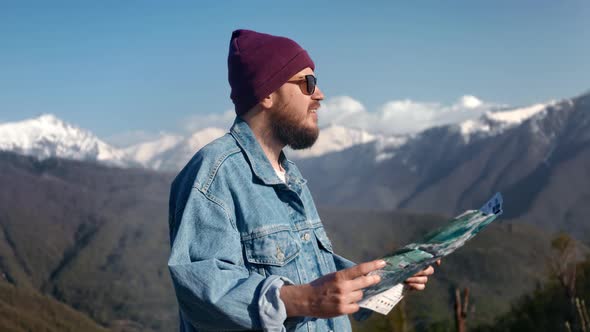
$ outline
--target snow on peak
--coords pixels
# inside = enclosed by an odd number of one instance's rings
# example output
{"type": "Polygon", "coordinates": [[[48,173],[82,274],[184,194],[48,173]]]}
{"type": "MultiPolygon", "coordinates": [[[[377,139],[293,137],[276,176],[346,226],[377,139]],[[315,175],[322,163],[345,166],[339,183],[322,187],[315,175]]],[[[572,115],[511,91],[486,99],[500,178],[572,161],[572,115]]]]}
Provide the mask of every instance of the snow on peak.
{"type": "Polygon", "coordinates": [[[337,125],[331,125],[320,130],[320,133],[317,141],[311,148],[302,150],[296,150],[288,149],[288,153],[289,157],[301,159],[304,158],[314,157],[331,152],[341,151],[354,145],[367,143],[375,140],[378,136],[369,133],[360,129],[349,128],[337,125]]]}
{"type": "Polygon", "coordinates": [[[40,159],[51,157],[58,157],[82,160],[95,160],[109,162],[116,164],[123,164],[125,154],[121,151],[108,145],[89,132],[65,122],[51,114],[44,114],[35,118],[17,122],[13,122],[0,124],[0,150],[6,150],[34,156],[40,159]]]}
{"type": "Polygon", "coordinates": [[[376,142],[375,146],[375,150],[376,155],[375,160],[377,163],[393,158],[400,147],[407,143],[409,139],[410,139],[414,136],[410,135],[394,135],[392,136],[388,136],[380,137],[376,142]]]}
{"type": "Polygon", "coordinates": [[[546,109],[547,107],[556,104],[552,101],[544,105],[540,103],[527,107],[514,109],[514,110],[495,112],[489,112],[485,114],[487,118],[493,121],[500,122],[508,124],[519,124],[535,115],[536,114],[546,109]]]}
{"type": "Polygon", "coordinates": [[[542,116],[548,107],[557,105],[556,101],[551,101],[546,103],[539,103],[526,107],[497,111],[489,111],[485,113],[478,119],[467,120],[459,124],[458,123],[459,130],[465,141],[468,142],[473,134],[482,134],[491,135],[500,133],[509,128],[519,125],[525,121],[536,116],[542,116]]]}
{"type": "Polygon", "coordinates": [[[215,139],[224,135],[226,130],[210,127],[198,131],[189,136],[185,136],[169,134],[162,134],[158,139],[143,143],[137,144],[124,150],[131,158],[135,160],[145,167],[147,167],[158,170],[176,171],[182,168],[198,150],[215,139]]]}
{"type": "Polygon", "coordinates": [[[459,124],[459,128],[462,136],[467,140],[472,134],[477,133],[486,133],[491,131],[491,127],[490,124],[484,121],[481,121],[481,117],[480,119],[473,119],[467,120],[459,124]]]}

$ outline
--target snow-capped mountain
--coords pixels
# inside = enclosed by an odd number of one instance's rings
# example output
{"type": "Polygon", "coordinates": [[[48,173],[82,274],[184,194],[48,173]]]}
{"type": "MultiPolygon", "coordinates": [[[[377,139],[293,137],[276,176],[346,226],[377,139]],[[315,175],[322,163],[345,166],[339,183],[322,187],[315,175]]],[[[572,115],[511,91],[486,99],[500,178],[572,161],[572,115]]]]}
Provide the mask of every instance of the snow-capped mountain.
{"type": "MultiPolygon", "coordinates": [[[[67,123],[52,115],[47,114],[36,118],[17,122],[0,124],[0,149],[35,156],[39,158],[58,157],[83,160],[92,160],[122,166],[141,166],[157,170],[174,172],[182,168],[199,149],[213,140],[225,134],[227,130],[216,128],[206,128],[187,136],[175,134],[162,134],[159,138],[121,149],[109,145],[88,131],[67,123]]],[[[571,107],[571,99],[559,102],[553,101],[521,108],[505,109],[485,113],[480,118],[465,121],[455,124],[432,128],[413,134],[396,136],[370,133],[364,130],[349,128],[338,125],[329,125],[321,129],[319,138],[312,148],[303,150],[295,150],[287,149],[286,153],[290,159],[303,160],[335,153],[355,153],[359,146],[369,146],[371,151],[364,158],[372,162],[385,163],[391,159],[401,158],[403,164],[411,169],[417,168],[412,163],[412,158],[407,158],[407,151],[413,150],[436,135],[439,141],[432,144],[444,143],[451,146],[466,146],[488,137],[496,136],[531,119],[541,118],[547,113],[547,109],[556,110],[571,107]]]]}
{"type": "Polygon", "coordinates": [[[564,104],[571,106],[571,100],[565,100],[560,102],[552,101],[545,103],[541,103],[526,107],[506,110],[500,110],[492,112],[487,112],[478,119],[465,121],[453,127],[459,130],[465,142],[469,142],[472,137],[477,136],[490,136],[497,135],[508,129],[519,125],[523,122],[535,116],[540,117],[544,116],[548,107],[556,109],[563,108],[564,104]]]}
{"type": "Polygon", "coordinates": [[[10,151],[43,159],[54,157],[79,160],[95,161],[121,167],[141,166],[158,170],[178,171],[193,156],[195,152],[214,139],[223,135],[226,131],[215,128],[206,128],[186,137],[179,135],[163,134],[158,139],[120,149],[108,144],[97,137],[89,131],[63,121],[51,114],[45,114],[38,117],[17,122],[6,123],[0,124],[0,151],[10,151]]]}
{"type": "Polygon", "coordinates": [[[168,171],[178,171],[184,166],[197,151],[210,142],[223,135],[228,131],[217,128],[205,128],[187,137],[176,135],[164,135],[156,140],[135,145],[125,149],[125,151],[143,166],[157,170],[168,171]]]}
{"type": "MultiPolygon", "coordinates": [[[[198,150],[215,139],[224,135],[228,131],[218,128],[205,128],[187,137],[176,135],[163,135],[159,138],[155,140],[135,145],[124,149],[125,153],[145,167],[165,171],[176,171],[182,168],[198,150]]],[[[289,158],[298,159],[313,157],[336,151],[340,151],[355,145],[370,142],[380,137],[358,129],[347,128],[340,126],[329,126],[321,130],[318,140],[312,148],[303,150],[294,150],[288,149],[286,152],[289,158]]]]}
{"type": "Polygon", "coordinates": [[[466,120],[459,123],[430,128],[419,133],[399,136],[381,136],[375,143],[375,162],[382,162],[395,156],[397,150],[402,148],[406,144],[410,144],[415,140],[419,140],[433,131],[448,131],[448,133],[458,133],[461,140],[452,144],[464,145],[476,140],[499,135],[508,130],[518,126],[530,119],[536,118],[541,118],[546,114],[548,107],[557,111],[567,106],[571,107],[572,101],[568,99],[559,102],[555,101],[550,101],[546,103],[540,103],[525,107],[489,111],[480,116],[479,118],[466,120]]]}
{"type": "MultiPolygon", "coordinates": [[[[198,131],[189,136],[185,136],[174,134],[162,134],[159,138],[120,149],[106,143],[88,131],[67,123],[50,114],[46,114],[35,118],[17,122],[0,124],[0,150],[11,151],[43,159],[51,157],[57,157],[80,160],[88,160],[102,162],[123,167],[130,166],[139,166],[164,171],[179,171],[199,149],[215,139],[223,135],[228,131],[218,128],[206,128],[198,131]]],[[[315,145],[310,149],[287,152],[290,158],[300,159],[317,156],[331,152],[340,151],[355,145],[371,142],[380,137],[358,129],[352,129],[339,126],[330,126],[323,129],[315,145]]]]}
{"type": "MultiPolygon", "coordinates": [[[[449,125],[434,127],[415,134],[400,136],[375,135],[359,130],[334,126],[323,128],[316,146],[307,151],[291,151],[308,183],[319,205],[388,209],[405,209],[426,212],[443,213],[449,215],[478,206],[497,190],[505,195],[506,207],[505,218],[521,217],[555,229],[570,228],[590,237],[590,228],[575,221],[584,219],[589,214],[587,199],[590,195],[590,116],[590,92],[571,99],[485,113],[477,119],[449,125]],[[556,225],[554,220],[567,220],[570,224],[556,225]]],[[[68,124],[49,114],[38,118],[0,125],[0,148],[43,158],[54,156],[77,159],[93,160],[124,165],[140,164],[150,168],[174,172],[181,168],[200,148],[212,140],[223,135],[227,130],[210,128],[199,131],[188,137],[177,135],[163,135],[159,139],[122,150],[110,146],[87,131],[68,124]]]]}
{"type": "Polygon", "coordinates": [[[50,157],[56,157],[72,159],[97,161],[122,166],[131,163],[124,152],[105,143],[90,132],[67,123],[50,114],[45,114],[38,117],[18,122],[0,124],[0,150],[5,150],[33,156],[42,159],[50,157]]]}
{"type": "Polygon", "coordinates": [[[404,209],[450,215],[480,206],[491,194],[499,191],[504,194],[506,203],[505,218],[524,218],[555,230],[572,228],[590,237],[590,226],[579,222],[590,212],[587,199],[590,195],[590,92],[575,98],[518,108],[501,110],[484,114],[478,119],[450,125],[435,127],[410,136],[376,140],[367,144],[353,146],[342,151],[298,161],[298,165],[305,177],[319,205],[385,209],[404,209]],[[554,220],[567,220],[571,224],[557,225],[554,220]]]}
{"type": "Polygon", "coordinates": [[[349,128],[336,125],[331,125],[321,129],[318,139],[311,148],[302,150],[296,150],[288,149],[286,152],[289,158],[300,159],[318,156],[328,153],[340,151],[355,145],[369,143],[379,138],[379,135],[374,135],[368,132],[358,129],[349,128]]]}
{"type": "MultiPolygon", "coordinates": [[[[402,136],[375,135],[359,130],[334,126],[323,128],[316,146],[298,156],[292,154],[304,176],[319,206],[344,206],[348,208],[395,209],[440,213],[450,216],[462,211],[478,207],[492,194],[501,191],[507,205],[502,219],[526,220],[551,230],[566,230],[580,238],[590,238],[590,226],[584,222],[590,212],[590,172],[590,92],[577,97],[519,108],[497,110],[486,113],[477,119],[431,128],[418,133],[402,136]]],[[[129,165],[135,162],[150,168],[175,172],[187,162],[203,145],[224,134],[226,130],[210,128],[199,131],[190,136],[163,135],[158,139],[122,150],[111,147],[87,131],[68,124],[49,114],[38,118],[12,123],[0,124],[0,149],[14,151],[44,158],[54,156],[69,158],[102,161],[129,165]]]]}

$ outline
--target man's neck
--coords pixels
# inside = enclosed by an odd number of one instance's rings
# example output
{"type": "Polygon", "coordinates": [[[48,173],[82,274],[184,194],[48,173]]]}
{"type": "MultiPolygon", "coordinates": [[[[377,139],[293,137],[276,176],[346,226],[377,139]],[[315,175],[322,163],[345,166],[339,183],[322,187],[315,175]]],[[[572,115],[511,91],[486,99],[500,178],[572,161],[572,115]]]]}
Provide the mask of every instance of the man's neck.
{"type": "Polygon", "coordinates": [[[248,122],[249,125],[264,153],[274,169],[280,171],[285,171],[280,164],[279,161],[280,154],[285,145],[275,138],[270,129],[263,126],[255,122],[248,122]]]}

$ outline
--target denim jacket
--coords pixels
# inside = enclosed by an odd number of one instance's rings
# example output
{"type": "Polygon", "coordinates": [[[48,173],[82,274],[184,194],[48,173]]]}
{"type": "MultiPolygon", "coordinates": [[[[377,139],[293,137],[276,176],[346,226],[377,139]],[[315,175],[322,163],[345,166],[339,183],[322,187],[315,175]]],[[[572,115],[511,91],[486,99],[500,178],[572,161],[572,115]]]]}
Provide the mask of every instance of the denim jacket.
{"type": "Polygon", "coordinates": [[[356,264],[334,254],[331,243],[325,231],[306,183],[296,166],[281,153],[279,161],[286,172],[286,183],[279,179],[247,123],[237,117],[229,133],[202,148],[191,160],[173,181],[171,189],[169,217],[171,252],[168,264],[180,309],[180,331],[272,330],[305,331],[351,331],[347,315],[331,319],[297,318],[286,319],[286,312],[278,294],[282,283],[305,284],[327,274],[356,264]]]}

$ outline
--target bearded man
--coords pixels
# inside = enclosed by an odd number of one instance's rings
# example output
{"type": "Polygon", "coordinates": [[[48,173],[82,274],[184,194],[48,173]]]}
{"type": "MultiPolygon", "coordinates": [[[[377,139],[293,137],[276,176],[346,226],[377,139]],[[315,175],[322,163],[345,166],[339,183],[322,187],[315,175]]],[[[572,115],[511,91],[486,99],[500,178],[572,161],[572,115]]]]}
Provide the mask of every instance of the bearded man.
{"type": "MultiPolygon", "coordinates": [[[[169,217],[171,252],[168,264],[179,305],[180,331],[245,330],[290,331],[351,331],[347,314],[358,312],[363,288],[379,283],[379,276],[367,274],[384,266],[385,262],[379,260],[356,264],[336,254],[322,224],[306,182],[293,162],[284,157],[283,148],[303,149],[311,147],[319,135],[317,111],[324,96],[318,85],[314,72],[315,66],[307,52],[291,39],[245,30],[235,30],[231,37],[228,60],[229,85],[237,116],[229,133],[199,150],[174,180],[171,187],[169,217]]],[[[434,269],[430,267],[406,281],[413,289],[423,289],[434,269]]]]}

